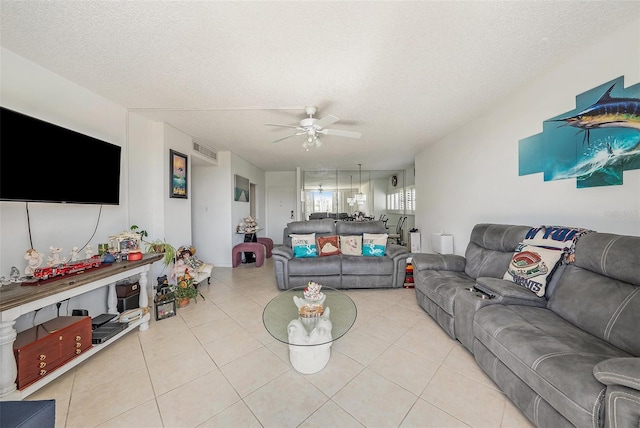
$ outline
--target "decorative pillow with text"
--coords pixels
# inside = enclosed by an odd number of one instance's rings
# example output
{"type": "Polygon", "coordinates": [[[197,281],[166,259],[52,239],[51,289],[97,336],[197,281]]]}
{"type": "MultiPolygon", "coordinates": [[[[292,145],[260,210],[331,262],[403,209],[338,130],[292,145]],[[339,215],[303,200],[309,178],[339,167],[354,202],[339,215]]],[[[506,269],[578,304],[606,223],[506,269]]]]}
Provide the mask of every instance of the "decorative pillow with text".
{"type": "Polygon", "coordinates": [[[353,255],[362,256],[362,236],[358,235],[349,236],[345,235],[346,236],[340,236],[340,250],[342,254],[349,255],[353,255]]]}
{"type": "Polygon", "coordinates": [[[512,281],[530,290],[540,297],[544,296],[547,283],[560,263],[563,255],[563,251],[533,246],[520,243],[513,256],[503,279],[512,281]]]}
{"type": "Polygon", "coordinates": [[[299,258],[304,258],[315,257],[318,255],[317,250],[315,237],[315,233],[302,235],[294,234],[290,234],[292,249],[293,249],[294,257],[299,258]]]}
{"type": "Polygon", "coordinates": [[[317,238],[317,242],[318,252],[320,256],[324,256],[340,254],[339,241],[338,236],[335,235],[331,236],[322,236],[317,238]]]}
{"type": "Polygon", "coordinates": [[[386,251],[386,246],[388,238],[388,234],[374,234],[364,233],[362,240],[362,254],[365,256],[371,256],[380,257],[385,255],[386,251]]]}

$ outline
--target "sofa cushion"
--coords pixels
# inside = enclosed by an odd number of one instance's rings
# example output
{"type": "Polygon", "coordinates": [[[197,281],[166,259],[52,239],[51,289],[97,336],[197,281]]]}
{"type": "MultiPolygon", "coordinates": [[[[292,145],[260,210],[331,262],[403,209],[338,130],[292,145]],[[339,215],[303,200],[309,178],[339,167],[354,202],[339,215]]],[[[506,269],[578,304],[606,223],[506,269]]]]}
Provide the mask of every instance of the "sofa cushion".
{"type": "Polygon", "coordinates": [[[478,224],[473,228],[465,254],[466,261],[465,268],[465,273],[472,278],[485,277],[502,278],[507,269],[514,251],[530,229],[530,226],[522,226],[495,224],[478,224]]]}
{"type": "Polygon", "coordinates": [[[454,313],[454,298],[458,289],[474,286],[475,280],[468,277],[464,272],[448,271],[426,270],[420,272],[419,281],[416,281],[414,276],[414,287],[426,296],[452,317],[454,313]]]}
{"type": "Polygon", "coordinates": [[[478,310],[474,319],[474,336],[513,372],[526,383],[547,402],[552,403],[559,412],[577,426],[598,426],[599,413],[604,395],[605,386],[598,382],[593,374],[593,368],[599,362],[610,358],[630,356],[627,353],[569,323],[549,309],[527,306],[495,304],[486,306],[478,310]]]}
{"type": "Polygon", "coordinates": [[[288,261],[289,275],[292,276],[317,276],[336,275],[339,277],[341,273],[341,260],[339,255],[335,255],[331,256],[310,258],[294,258],[288,261]]]}
{"type": "Polygon", "coordinates": [[[322,236],[317,238],[317,242],[318,252],[319,256],[324,256],[340,254],[339,239],[337,235],[330,236],[322,236]]]}
{"type": "Polygon", "coordinates": [[[364,233],[362,239],[362,255],[367,256],[381,257],[385,255],[386,251],[386,246],[388,239],[388,234],[374,234],[364,233]]]}
{"type": "Polygon", "coordinates": [[[290,234],[292,244],[293,252],[295,258],[305,258],[314,257],[318,256],[316,242],[315,233],[302,235],[296,234],[290,234]]]}
{"type": "Polygon", "coordinates": [[[604,233],[589,233],[581,238],[576,245],[575,260],[575,265],[593,272],[635,285],[640,285],[640,236],[627,236],[604,233]]]}
{"type": "Polygon", "coordinates": [[[640,237],[624,236],[600,233],[589,233],[581,238],[576,245],[575,262],[567,266],[550,298],[548,308],[552,310],[568,321],[594,335],[635,356],[640,356],[640,335],[637,330],[640,325],[640,237]]]}
{"type": "Polygon", "coordinates": [[[297,221],[288,223],[286,228],[283,231],[283,244],[292,248],[290,234],[305,234],[314,233],[316,234],[316,238],[320,236],[325,236],[336,235],[335,220],[331,219],[322,219],[324,220],[302,221],[297,221]]]}
{"type": "Polygon", "coordinates": [[[638,331],[640,324],[640,287],[621,281],[607,277],[573,265],[568,265],[561,277],[554,292],[549,301],[548,308],[552,310],[571,323],[608,342],[636,356],[640,356],[640,335],[638,331]]]}
{"type": "Polygon", "coordinates": [[[345,236],[340,236],[340,250],[342,254],[349,255],[358,256],[362,255],[362,235],[347,235],[345,236]]]}
{"type": "Polygon", "coordinates": [[[564,253],[560,250],[543,248],[530,245],[521,244],[513,255],[503,279],[511,281],[533,292],[539,297],[544,297],[547,281],[550,280],[562,258],[564,253]]]}
{"type": "Polygon", "coordinates": [[[342,275],[391,275],[393,272],[393,259],[386,257],[365,257],[353,256],[342,254],[342,275]]]}

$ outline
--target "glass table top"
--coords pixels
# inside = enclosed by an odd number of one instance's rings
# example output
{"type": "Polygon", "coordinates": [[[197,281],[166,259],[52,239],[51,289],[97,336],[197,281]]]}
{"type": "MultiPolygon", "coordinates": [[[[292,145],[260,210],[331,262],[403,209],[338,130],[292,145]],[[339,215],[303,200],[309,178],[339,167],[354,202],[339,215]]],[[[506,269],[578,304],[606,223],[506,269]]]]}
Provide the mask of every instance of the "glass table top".
{"type": "MultiPolygon", "coordinates": [[[[318,318],[300,318],[298,308],[294,302],[293,296],[303,298],[304,286],[283,291],[266,305],[263,312],[263,322],[268,332],[277,340],[289,344],[288,323],[295,319],[300,319],[309,331],[314,328],[314,324],[318,318]]],[[[331,340],[310,345],[298,345],[301,346],[316,346],[336,340],[346,334],[353,325],[356,319],[357,313],[356,305],[347,294],[329,287],[322,287],[321,291],[325,294],[326,298],[323,305],[325,313],[329,308],[329,318],[332,324],[331,340]]]]}

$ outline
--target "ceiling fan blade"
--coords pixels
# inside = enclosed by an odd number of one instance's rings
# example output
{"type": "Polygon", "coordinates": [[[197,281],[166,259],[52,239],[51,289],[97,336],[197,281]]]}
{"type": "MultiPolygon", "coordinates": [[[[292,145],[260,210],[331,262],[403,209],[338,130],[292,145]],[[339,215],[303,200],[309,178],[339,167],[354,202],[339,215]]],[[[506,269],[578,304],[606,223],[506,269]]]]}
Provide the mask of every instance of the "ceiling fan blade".
{"type": "Polygon", "coordinates": [[[323,128],[336,122],[340,119],[336,117],[331,115],[328,115],[318,120],[314,125],[320,128],[323,128]]]}
{"type": "Polygon", "coordinates": [[[263,125],[270,126],[286,127],[291,128],[300,129],[299,126],[286,125],[278,124],[266,123],[263,125]]]}
{"type": "Polygon", "coordinates": [[[362,134],[359,132],[345,131],[341,130],[329,129],[323,129],[319,132],[325,135],[336,136],[346,137],[353,138],[361,138],[362,134]]]}
{"type": "Polygon", "coordinates": [[[272,143],[276,143],[292,137],[302,135],[305,133],[303,132],[299,133],[297,133],[281,138],[274,141],[272,141],[272,143]]]}

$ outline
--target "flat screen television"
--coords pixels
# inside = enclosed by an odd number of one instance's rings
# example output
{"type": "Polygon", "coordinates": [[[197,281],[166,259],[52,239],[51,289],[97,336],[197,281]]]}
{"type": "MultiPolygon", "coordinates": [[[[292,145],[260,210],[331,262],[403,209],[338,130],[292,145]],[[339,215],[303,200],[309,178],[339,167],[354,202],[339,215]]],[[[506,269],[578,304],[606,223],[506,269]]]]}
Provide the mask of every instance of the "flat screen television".
{"type": "Polygon", "coordinates": [[[118,205],[120,189],[121,147],[0,106],[0,201],[44,202],[118,205]]]}

